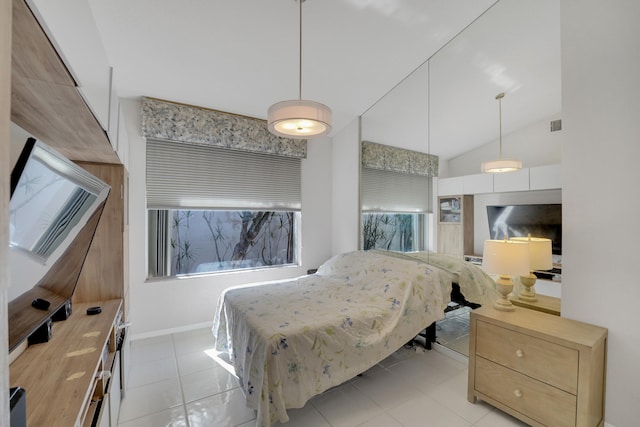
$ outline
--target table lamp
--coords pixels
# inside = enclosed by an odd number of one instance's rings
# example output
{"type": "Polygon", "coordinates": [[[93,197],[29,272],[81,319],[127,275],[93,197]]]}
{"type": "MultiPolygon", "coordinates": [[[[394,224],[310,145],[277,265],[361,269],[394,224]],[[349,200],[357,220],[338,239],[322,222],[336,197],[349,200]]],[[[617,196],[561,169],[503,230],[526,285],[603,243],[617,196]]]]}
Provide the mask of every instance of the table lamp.
{"type": "Polygon", "coordinates": [[[526,242],[529,246],[530,273],[519,278],[524,287],[518,298],[525,301],[533,302],[537,301],[534,286],[536,281],[536,277],[533,273],[534,270],[549,270],[553,268],[552,251],[552,239],[532,237],[529,233],[529,237],[514,237],[510,239],[513,241],[526,242]]]}
{"type": "Polygon", "coordinates": [[[509,240],[506,239],[502,240],[485,240],[484,244],[483,259],[482,267],[487,273],[500,275],[495,281],[497,290],[502,295],[494,304],[494,309],[502,311],[513,311],[514,307],[508,298],[509,293],[513,290],[513,283],[510,276],[521,276],[529,274],[530,270],[529,263],[529,248],[528,243],[524,242],[509,240]]]}

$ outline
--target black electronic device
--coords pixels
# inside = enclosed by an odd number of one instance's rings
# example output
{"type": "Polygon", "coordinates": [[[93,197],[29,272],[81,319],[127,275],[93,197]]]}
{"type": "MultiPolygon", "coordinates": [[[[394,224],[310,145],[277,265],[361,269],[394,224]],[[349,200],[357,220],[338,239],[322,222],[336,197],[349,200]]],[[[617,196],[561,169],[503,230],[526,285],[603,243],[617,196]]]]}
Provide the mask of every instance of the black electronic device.
{"type": "Polygon", "coordinates": [[[552,240],[552,253],[558,255],[562,255],[562,204],[524,204],[520,205],[499,205],[486,207],[489,226],[490,239],[501,240],[505,237],[526,237],[530,234],[533,237],[547,238],[552,240]]]}
{"type": "Polygon", "coordinates": [[[31,305],[35,308],[46,311],[47,310],[48,310],[50,306],[50,302],[44,299],[40,298],[37,298],[33,300],[31,305]]]}
{"type": "Polygon", "coordinates": [[[51,318],[53,322],[62,321],[66,320],[71,316],[72,312],[72,304],[71,299],[68,299],[61,308],[60,308],[53,314],[52,318],[51,318]]]}
{"type": "Polygon", "coordinates": [[[20,387],[14,387],[10,389],[10,427],[27,427],[26,416],[26,394],[25,390],[20,387]]]}
{"type": "Polygon", "coordinates": [[[102,311],[101,307],[99,306],[94,306],[96,307],[91,307],[87,309],[87,315],[96,315],[101,313],[102,311]]]}
{"type": "Polygon", "coordinates": [[[28,337],[28,344],[30,345],[42,343],[47,342],[51,339],[52,335],[52,320],[49,318],[28,337]]]}

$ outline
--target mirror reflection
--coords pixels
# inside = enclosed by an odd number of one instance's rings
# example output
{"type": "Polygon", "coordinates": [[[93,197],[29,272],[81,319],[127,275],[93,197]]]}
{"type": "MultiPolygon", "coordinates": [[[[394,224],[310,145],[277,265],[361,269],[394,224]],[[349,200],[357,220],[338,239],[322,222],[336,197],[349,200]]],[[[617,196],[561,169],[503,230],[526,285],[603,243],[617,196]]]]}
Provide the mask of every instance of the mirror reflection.
{"type": "MultiPolygon", "coordinates": [[[[421,231],[426,251],[435,255],[442,246],[439,241],[450,236],[440,235],[438,223],[438,193],[447,178],[475,176],[479,180],[489,181],[493,190],[493,175],[480,175],[480,162],[497,158],[499,120],[495,97],[500,92],[506,93],[501,122],[505,154],[521,158],[525,168],[561,164],[561,133],[549,134],[549,122],[561,119],[560,54],[560,14],[558,2],[547,0],[540,1],[500,0],[492,7],[364,113],[361,119],[361,140],[429,154],[437,157],[437,179],[427,189],[430,202],[421,231]]],[[[561,188],[551,190],[496,194],[490,191],[469,198],[476,230],[471,227],[471,251],[481,259],[482,243],[489,235],[486,206],[490,204],[561,203],[561,188]]],[[[468,314],[471,308],[450,303],[452,308],[438,327],[437,342],[464,355],[468,352],[468,314]]],[[[361,170],[361,206],[363,217],[370,211],[366,195],[368,171],[364,166],[361,170]]],[[[371,223],[363,222],[363,248],[370,247],[371,223]]]]}

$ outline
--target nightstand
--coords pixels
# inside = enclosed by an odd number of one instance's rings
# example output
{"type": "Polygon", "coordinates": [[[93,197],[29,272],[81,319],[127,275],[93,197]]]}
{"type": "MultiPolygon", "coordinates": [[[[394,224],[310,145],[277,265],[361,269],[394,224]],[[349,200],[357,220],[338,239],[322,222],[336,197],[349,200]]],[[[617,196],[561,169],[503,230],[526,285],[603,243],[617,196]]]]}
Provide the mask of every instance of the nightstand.
{"type": "Polygon", "coordinates": [[[605,379],[607,329],[545,313],[517,307],[514,312],[500,312],[488,306],[470,312],[470,323],[468,400],[473,403],[480,399],[533,426],[574,427],[604,426],[605,379]]]}

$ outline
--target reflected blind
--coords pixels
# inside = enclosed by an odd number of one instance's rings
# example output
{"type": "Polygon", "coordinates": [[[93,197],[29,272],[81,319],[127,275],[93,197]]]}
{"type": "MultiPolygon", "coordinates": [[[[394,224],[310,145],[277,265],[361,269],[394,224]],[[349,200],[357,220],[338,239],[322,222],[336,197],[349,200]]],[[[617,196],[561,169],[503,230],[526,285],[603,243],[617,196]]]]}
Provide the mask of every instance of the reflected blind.
{"type": "Polygon", "coordinates": [[[431,193],[431,178],[427,176],[375,169],[363,167],[362,172],[362,210],[366,212],[418,212],[427,213],[432,212],[431,193]]]}
{"type": "Polygon", "coordinates": [[[206,146],[147,139],[147,209],[220,209],[239,210],[243,209],[300,210],[301,204],[301,160],[297,158],[285,157],[206,146]]]}

